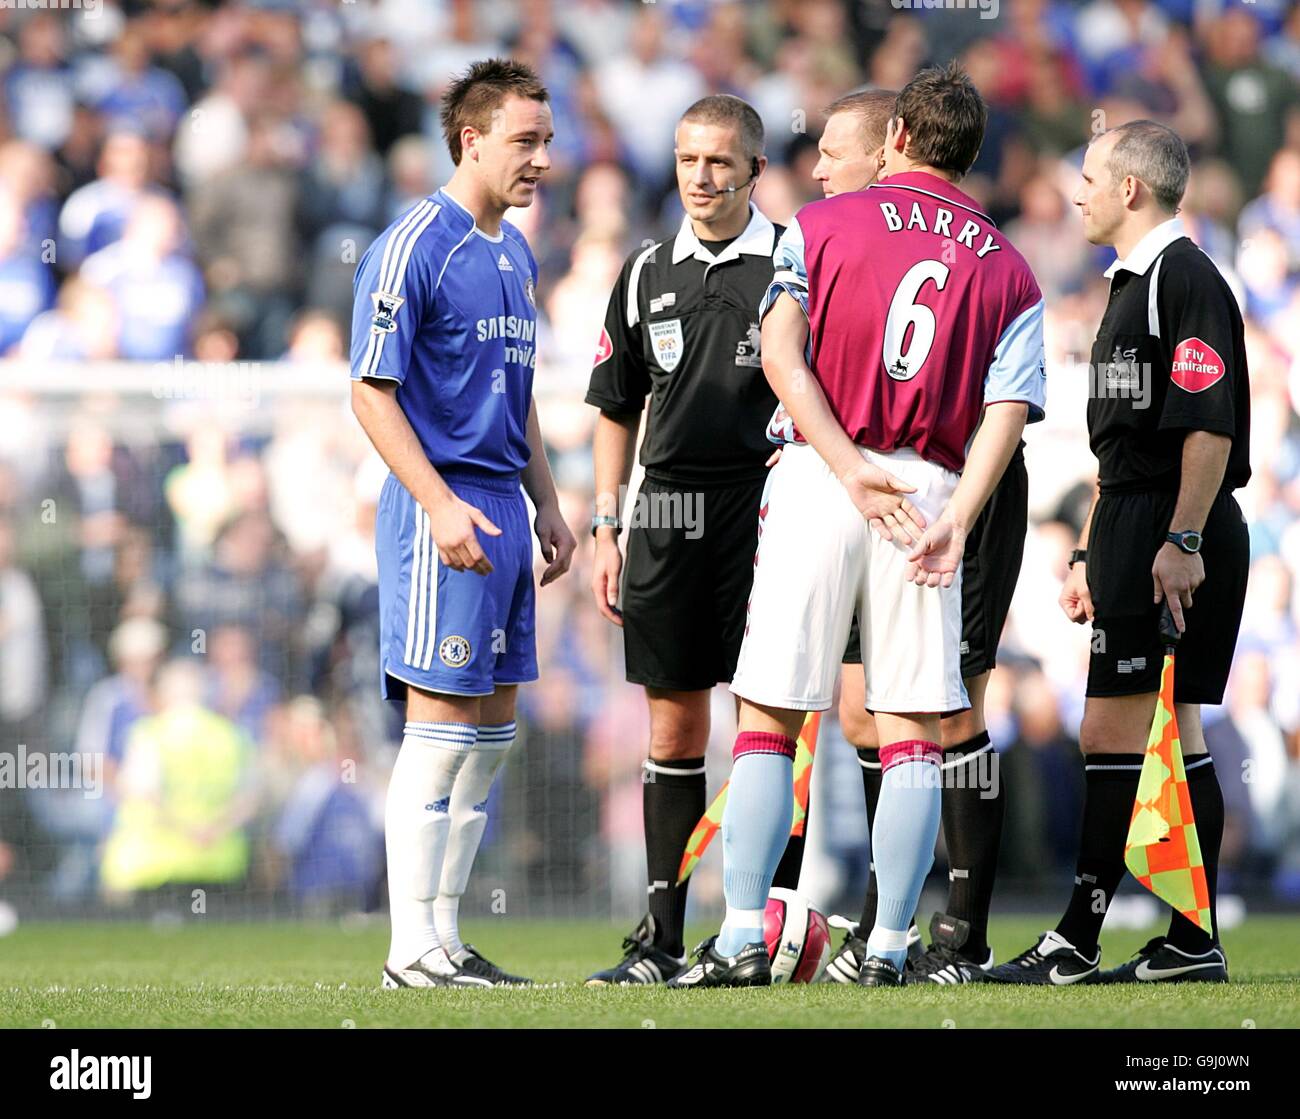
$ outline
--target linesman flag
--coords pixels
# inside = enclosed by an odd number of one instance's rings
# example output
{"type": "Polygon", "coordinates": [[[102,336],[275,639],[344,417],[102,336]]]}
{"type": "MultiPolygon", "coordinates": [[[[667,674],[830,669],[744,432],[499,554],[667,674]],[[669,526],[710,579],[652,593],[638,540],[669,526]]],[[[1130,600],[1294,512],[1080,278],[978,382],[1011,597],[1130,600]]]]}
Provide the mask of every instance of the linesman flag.
{"type": "Polygon", "coordinates": [[[1174,704],[1175,653],[1179,636],[1167,604],[1159,628],[1166,645],[1159,692],[1125,847],[1125,865],[1142,885],[1212,936],[1207,882],[1187,783],[1174,704]]]}
{"type": "MultiPolygon", "coordinates": [[[[798,736],[793,768],[794,806],[790,836],[802,836],[805,830],[812,769],[821,717],[821,712],[810,712],[806,717],[798,736]]],[[[679,870],[678,884],[684,882],[691,874],[721,827],[729,786],[728,781],[721,789],[696,826],[687,842],[679,870]]]]}

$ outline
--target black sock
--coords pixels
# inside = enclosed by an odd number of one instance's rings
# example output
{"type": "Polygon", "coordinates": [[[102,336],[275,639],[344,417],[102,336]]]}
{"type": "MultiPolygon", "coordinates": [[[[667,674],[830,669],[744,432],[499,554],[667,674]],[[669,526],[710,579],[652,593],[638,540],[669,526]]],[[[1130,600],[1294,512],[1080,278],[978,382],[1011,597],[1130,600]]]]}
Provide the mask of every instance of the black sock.
{"type": "MultiPolygon", "coordinates": [[[[873,826],[882,784],[882,773],[878,748],[858,748],[857,753],[862,773],[869,832],[873,826]]],[[[866,939],[875,923],[878,897],[873,862],[869,869],[869,875],[858,933],[861,938],[866,939]]]]}
{"type": "Polygon", "coordinates": [[[1085,754],[1085,797],[1082,830],[1074,887],[1068,907],[1056,930],[1082,954],[1089,957],[1095,954],[1099,935],[1110,902],[1125,874],[1124,849],[1144,754],[1085,754]]]}
{"type": "Polygon", "coordinates": [[[671,760],[648,760],[643,770],[643,809],[648,878],[649,911],[656,924],[656,946],[675,956],[684,955],[684,918],[688,883],[676,884],[682,858],[692,831],[707,807],[705,758],[671,760]]]}
{"type": "Polygon", "coordinates": [[[1005,802],[998,767],[998,757],[991,747],[989,734],[985,731],[946,750],[942,799],[942,823],[949,860],[949,880],[948,915],[970,923],[970,933],[961,951],[971,959],[982,963],[988,955],[987,925],[1004,816],[1005,802]]]}
{"type": "Polygon", "coordinates": [[[785,850],[775,872],[772,885],[794,891],[798,889],[811,810],[810,802],[805,813],[803,833],[799,835],[790,835],[785,850]]]}
{"type": "Polygon", "coordinates": [[[1207,952],[1217,941],[1217,876],[1219,855],[1224,825],[1224,805],[1221,789],[1212,759],[1207,754],[1192,757],[1185,762],[1189,793],[1205,872],[1211,918],[1212,932],[1208,933],[1176,910],[1172,913],[1168,934],[1169,943],[1184,952],[1197,955],[1207,952]]]}

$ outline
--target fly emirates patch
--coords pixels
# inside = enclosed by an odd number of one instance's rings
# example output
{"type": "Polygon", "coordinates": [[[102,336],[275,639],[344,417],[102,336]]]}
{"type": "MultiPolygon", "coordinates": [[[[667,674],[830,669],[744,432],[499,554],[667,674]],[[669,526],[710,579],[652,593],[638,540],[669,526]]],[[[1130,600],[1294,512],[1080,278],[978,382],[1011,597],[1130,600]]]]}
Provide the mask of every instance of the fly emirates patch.
{"type": "Polygon", "coordinates": [[[1001,250],[992,233],[979,223],[966,215],[942,206],[935,207],[933,215],[928,219],[919,201],[913,201],[909,207],[901,207],[893,202],[882,202],[878,204],[889,232],[907,232],[915,230],[932,234],[942,239],[953,241],[973,251],[981,261],[988,254],[1001,250]]]}
{"type": "Polygon", "coordinates": [[[1180,342],[1175,349],[1171,372],[1172,382],[1187,392],[1196,393],[1205,391],[1220,381],[1226,373],[1226,363],[1215,349],[1198,337],[1193,337],[1180,342]]]}

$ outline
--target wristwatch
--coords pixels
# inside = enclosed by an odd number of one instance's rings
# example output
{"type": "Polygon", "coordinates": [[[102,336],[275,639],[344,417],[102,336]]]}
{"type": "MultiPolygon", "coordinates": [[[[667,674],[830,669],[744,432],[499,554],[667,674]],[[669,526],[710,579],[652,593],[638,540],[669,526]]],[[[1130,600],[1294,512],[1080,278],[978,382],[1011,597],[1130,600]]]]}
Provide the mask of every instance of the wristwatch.
{"type": "Polygon", "coordinates": [[[1203,541],[1202,533],[1194,531],[1176,532],[1171,531],[1166,534],[1167,542],[1175,544],[1180,550],[1187,554],[1197,554],[1201,549],[1203,541]]]}
{"type": "Polygon", "coordinates": [[[1071,551],[1068,564],[1068,568],[1072,568],[1075,563],[1082,562],[1086,562],[1087,553],[1086,549],[1080,549],[1076,548],[1071,551]]]}
{"type": "Polygon", "coordinates": [[[621,532],[622,526],[620,518],[616,516],[608,515],[596,515],[592,517],[591,526],[592,537],[596,536],[598,528],[606,526],[615,528],[616,535],[621,532]]]}

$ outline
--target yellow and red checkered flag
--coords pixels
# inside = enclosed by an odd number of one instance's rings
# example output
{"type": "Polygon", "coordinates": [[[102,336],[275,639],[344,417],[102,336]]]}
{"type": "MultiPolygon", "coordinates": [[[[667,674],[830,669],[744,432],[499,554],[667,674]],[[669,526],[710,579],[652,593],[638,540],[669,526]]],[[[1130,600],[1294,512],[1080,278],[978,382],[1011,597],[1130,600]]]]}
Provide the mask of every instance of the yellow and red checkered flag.
{"type": "Polygon", "coordinates": [[[721,827],[729,786],[729,781],[723,786],[696,826],[687,842],[679,869],[678,885],[682,883],[690,876],[714,837],[721,827]]]}
{"type": "Polygon", "coordinates": [[[1140,777],[1125,848],[1125,865],[1141,884],[1208,933],[1212,933],[1207,882],[1185,772],[1174,703],[1174,662],[1178,635],[1166,605],[1161,622],[1161,634],[1167,640],[1160,689],[1140,777]]]}
{"type": "Polygon", "coordinates": [[[791,836],[803,836],[805,832],[813,764],[821,716],[821,712],[809,712],[798,736],[793,769],[794,795],[794,807],[791,836]]]}
{"type": "MultiPolygon", "coordinates": [[[[802,836],[805,829],[812,768],[821,716],[821,712],[809,712],[798,735],[793,770],[794,794],[794,808],[790,836],[802,836]]],[[[721,827],[729,786],[728,781],[720,790],[696,826],[687,842],[679,870],[678,884],[684,882],[691,874],[721,827]]]]}

